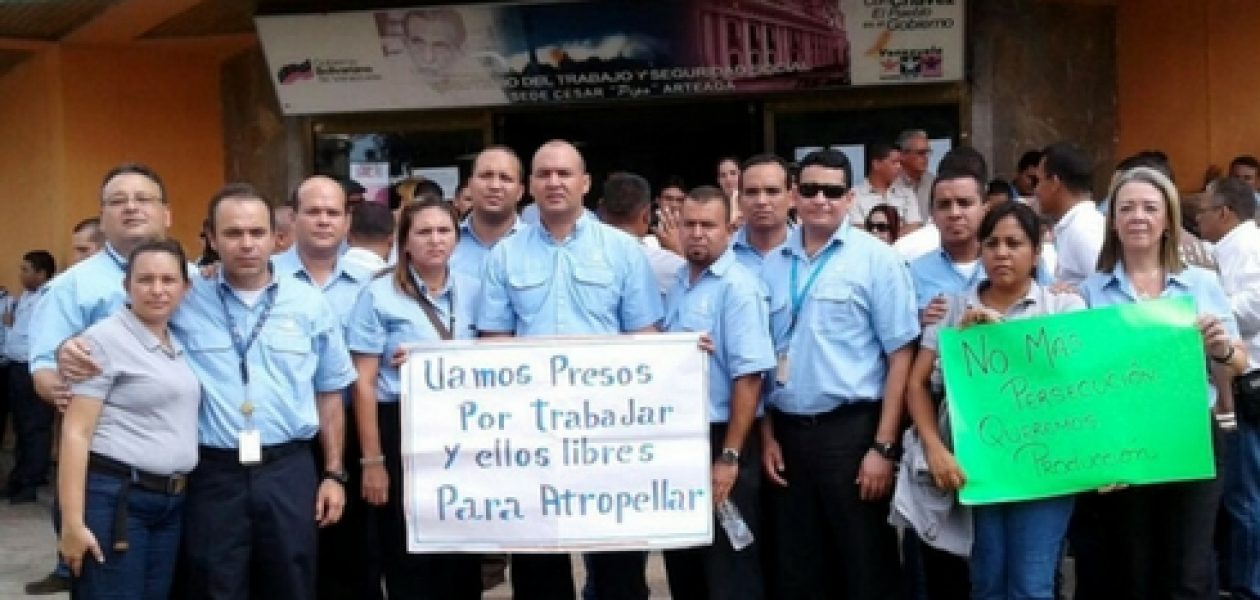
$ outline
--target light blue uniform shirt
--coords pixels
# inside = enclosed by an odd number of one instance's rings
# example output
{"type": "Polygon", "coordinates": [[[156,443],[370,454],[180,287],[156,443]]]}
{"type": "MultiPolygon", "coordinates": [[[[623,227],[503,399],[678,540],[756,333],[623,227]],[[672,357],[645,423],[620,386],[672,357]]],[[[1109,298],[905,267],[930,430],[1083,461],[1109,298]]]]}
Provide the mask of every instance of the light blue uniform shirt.
{"type": "MultiPolygon", "coordinates": [[[[1159,298],[1171,298],[1189,296],[1194,298],[1198,315],[1214,315],[1220,320],[1232,339],[1239,339],[1239,331],[1229,302],[1215,274],[1199,267],[1189,266],[1179,273],[1166,274],[1164,289],[1159,298]]],[[[1081,294],[1090,308],[1136,303],[1140,299],[1121,263],[1119,261],[1111,273],[1094,273],[1081,283],[1081,294]]],[[[1214,405],[1217,395],[1215,387],[1208,382],[1208,405],[1214,405]]]]}
{"type": "Polygon", "coordinates": [[[675,281],[666,295],[665,330],[671,332],[708,332],[715,348],[709,359],[709,416],[711,422],[729,422],[732,382],[736,377],[772,370],[776,364],[769,330],[768,295],[761,280],[738,262],[733,251],[728,250],[703,272],[693,285],[690,280],[690,267],[685,265],[679,270],[675,281]]]}
{"type": "MultiPolygon", "coordinates": [[[[352,312],[347,331],[347,344],[351,353],[375,355],[380,359],[376,384],[377,401],[384,403],[397,402],[401,391],[399,368],[391,366],[393,354],[400,345],[411,342],[437,341],[441,338],[417,300],[403,293],[395,284],[393,273],[389,272],[374,279],[362,292],[352,312]]],[[[452,270],[445,289],[436,294],[431,294],[417,276],[416,280],[424,294],[432,301],[441,321],[450,327],[454,316],[452,334],[455,339],[470,339],[476,337],[475,308],[480,286],[478,279],[467,277],[452,270]]]]}
{"type": "Polygon", "coordinates": [[[116,311],[126,303],[126,295],[123,285],[125,258],[120,256],[107,242],[103,249],[55,277],[49,284],[46,292],[36,308],[32,317],[37,326],[30,333],[30,369],[32,373],[42,368],[56,369],[56,351],[62,342],[77,335],[116,311]]]}
{"type": "Polygon", "coordinates": [[[763,275],[771,291],[771,327],[777,353],[788,355],[787,384],[776,383],[770,395],[770,404],[785,413],[803,415],[821,414],[850,403],[882,400],[887,372],[886,356],[912,342],[920,334],[913,288],[904,259],[891,247],[863,231],[855,229],[846,220],[811,261],[804,253],[801,231],[792,231],[784,248],[767,259],[763,275]],[[822,262],[831,253],[808,293],[803,297],[796,325],[792,327],[793,312],[792,271],[797,269],[797,289],[803,291],[815,267],[822,262]]]}
{"type": "Polygon", "coordinates": [[[211,280],[194,275],[192,288],[171,321],[172,330],[187,350],[187,358],[203,387],[198,426],[200,443],[215,448],[237,448],[239,431],[252,427],[259,429],[264,446],[314,438],[319,428],[315,393],[339,391],[352,384],[356,376],[336,314],[321,295],[311,293],[312,287],[288,277],[276,276],[251,308],[224,281],[221,273],[211,280]],[[248,388],[243,381],[238,350],[229,329],[227,311],[231,311],[232,321],[242,342],[247,341],[270,300],[274,300],[270,314],[246,356],[250,380],[248,388]],[[241,409],[247,399],[255,406],[248,425],[241,409]]]}
{"type": "Polygon", "coordinates": [[[635,331],[661,322],[663,310],[659,285],[637,240],[622,232],[599,222],[588,212],[584,212],[569,237],[559,241],[553,239],[544,227],[531,227],[501,241],[491,250],[484,269],[476,322],[478,330],[484,332],[513,332],[519,336],[609,334],[635,331]]]}
{"type": "Polygon", "coordinates": [[[337,314],[341,325],[345,326],[356,301],[361,291],[372,279],[372,273],[356,264],[339,258],[335,264],[334,271],[322,287],[317,285],[310,276],[302,262],[295,245],[285,252],[272,257],[273,272],[278,276],[294,277],[319,290],[337,314]]]}
{"type": "MultiPolygon", "coordinates": [[[[957,267],[948,253],[944,248],[939,248],[910,262],[909,269],[915,288],[916,306],[922,310],[935,296],[958,294],[975,287],[988,278],[983,265],[977,256],[975,268],[970,277],[965,277],[957,267]]],[[[1053,275],[1045,265],[1042,259],[1038,256],[1036,281],[1039,285],[1048,286],[1053,282],[1053,275]]]]}
{"type": "MultiPolygon", "coordinates": [[[[470,218],[465,218],[460,225],[460,237],[449,262],[451,271],[475,278],[480,278],[485,260],[494,244],[487,245],[478,239],[470,224],[470,218]]],[[[529,227],[520,218],[516,218],[515,222],[503,239],[529,227]]]]}
{"type": "Polygon", "coordinates": [[[46,283],[35,291],[24,291],[18,298],[13,308],[13,324],[8,327],[4,337],[3,350],[4,357],[9,361],[18,362],[26,362],[29,356],[30,348],[30,336],[33,315],[37,306],[48,290],[48,284],[46,283]]]}
{"type": "MultiPolygon", "coordinates": [[[[763,267],[767,256],[779,252],[787,242],[786,237],[784,243],[772,249],[764,255],[747,241],[747,225],[740,227],[732,237],[731,248],[738,262],[755,275],[761,276],[763,267]]],[[[792,230],[789,226],[789,237],[792,230]]]]}

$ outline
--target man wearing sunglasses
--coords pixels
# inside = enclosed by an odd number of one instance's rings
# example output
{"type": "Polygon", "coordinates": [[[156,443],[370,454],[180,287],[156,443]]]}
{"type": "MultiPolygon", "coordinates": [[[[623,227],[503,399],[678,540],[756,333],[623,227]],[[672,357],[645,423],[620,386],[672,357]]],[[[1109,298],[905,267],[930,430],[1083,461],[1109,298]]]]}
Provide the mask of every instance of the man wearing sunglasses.
{"type": "Polygon", "coordinates": [[[895,532],[887,523],[894,464],[900,454],[898,436],[903,394],[915,340],[919,332],[912,285],[906,266],[895,250],[856,227],[860,220],[846,219],[855,196],[849,186],[852,168],[844,153],[824,149],[803,157],[795,201],[802,225],[791,232],[784,247],[768,256],[762,273],[771,292],[771,327],[777,361],[762,430],[764,471],[772,483],[768,509],[777,528],[773,544],[778,588],[767,595],[778,598],[814,597],[886,600],[896,595],[899,568],[895,532]]]}
{"type": "Polygon", "coordinates": [[[918,203],[920,215],[929,215],[931,211],[930,200],[934,176],[927,168],[932,151],[927,133],[921,129],[909,129],[899,133],[896,145],[900,151],[902,172],[895,181],[895,185],[914,192],[918,203]]]}

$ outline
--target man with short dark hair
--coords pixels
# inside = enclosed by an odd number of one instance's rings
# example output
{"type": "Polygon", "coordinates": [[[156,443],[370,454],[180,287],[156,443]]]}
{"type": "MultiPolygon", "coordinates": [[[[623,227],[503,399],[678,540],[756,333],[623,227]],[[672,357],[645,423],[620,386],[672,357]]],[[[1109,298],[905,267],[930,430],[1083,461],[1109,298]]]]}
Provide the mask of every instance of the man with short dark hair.
{"type": "Polygon", "coordinates": [[[275,207],[274,212],[276,222],[275,247],[273,251],[276,254],[282,254],[286,252],[293,246],[294,240],[294,221],[295,215],[293,203],[285,203],[275,207]]]}
{"type": "Polygon", "coordinates": [[[664,552],[670,590],[673,598],[764,598],[760,551],[760,511],[761,452],[756,424],[764,372],[774,369],[774,358],[768,320],[768,299],[761,280],[737,261],[729,243],[729,199],[720,188],[705,186],[690,191],[680,208],[682,242],[687,262],[677,270],[666,300],[665,331],[707,332],[714,348],[709,358],[709,386],[710,454],[714,502],[717,507],[729,498],[753,532],[753,544],[736,552],[728,536],[715,524],[713,542],[710,546],[664,552]]]}
{"type": "Polygon", "coordinates": [[[480,278],[483,264],[490,250],[501,240],[528,226],[517,216],[516,209],[524,193],[523,167],[517,153],[505,146],[490,146],[481,151],[474,160],[472,173],[467,181],[467,189],[471,199],[471,209],[460,225],[460,236],[450,261],[451,270],[473,278],[480,278]]]}
{"type": "Polygon", "coordinates": [[[1012,180],[1013,185],[1021,198],[1028,199],[1033,197],[1038,178],[1038,169],[1043,153],[1039,150],[1030,150],[1023,153],[1019,159],[1017,165],[1016,173],[1012,180]]]}
{"type": "Polygon", "coordinates": [[[341,260],[353,265],[370,274],[374,274],[385,268],[394,245],[395,235],[395,221],[393,211],[385,204],[378,202],[365,202],[353,208],[348,237],[349,249],[342,255],[341,260]]]}
{"type": "Polygon", "coordinates": [[[744,162],[738,176],[737,204],[744,217],[744,224],[733,234],[732,245],[736,259],[753,273],[760,275],[766,258],[781,248],[789,235],[788,217],[793,204],[793,187],[790,166],[782,158],[772,154],[762,154],[751,157],[744,162]]]}
{"type": "Polygon", "coordinates": [[[888,204],[896,209],[903,223],[902,231],[907,233],[916,229],[923,224],[924,219],[920,211],[918,198],[912,190],[903,187],[897,182],[902,173],[902,152],[893,145],[883,142],[876,142],[868,146],[868,168],[866,181],[854,187],[854,199],[849,208],[848,219],[855,225],[864,223],[871,209],[880,204],[888,204]]]}
{"type": "MultiPolygon", "coordinates": [[[[1247,350],[1250,372],[1260,367],[1260,232],[1254,220],[1256,212],[1253,189],[1244,179],[1231,177],[1217,180],[1208,187],[1206,206],[1195,217],[1203,237],[1214,244],[1222,287],[1227,296],[1247,350]]],[[[1229,523],[1229,575],[1228,590],[1237,598],[1260,598],[1260,411],[1260,403],[1249,402],[1246,394],[1236,394],[1233,399],[1237,423],[1237,433],[1226,463],[1229,468],[1223,502],[1224,511],[1229,523]]]]}
{"type": "Polygon", "coordinates": [[[51,406],[41,401],[35,392],[29,367],[29,344],[34,308],[47,290],[46,285],[56,272],[53,256],[48,251],[38,250],[25,253],[20,268],[20,276],[23,292],[9,310],[3,316],[5,331],[3,353],[8,362],[8,397],[11,402],[16,436],[15,458],[14,465],[8,476],[5,490],[11,504],[30,503],[36,501],[36,487],[46,484],[50,465],[53,413],[51,406]]]}
{"type": "Polygon", "coordinates": [[[1097,209],[1092,198],[1094,165],[1083,149],[1069,142],[1060,142],[1044,148],[1039,166],[1035,190],[1039,211],[1055,221],[1054,234],[1057,261],[1055,281],[1077,286],[1096,270],[1097,261],[1105,236],[1106,219],[1097,209]]]}
{"type": "Polygon", "coordinates": [[[771,293],[771,325],[778,361],[762,431],[764,471],[775,486],[771,495],[775,527],[778,589],[769,595],[778,598],[845,598],[861,600],[890,600],[896,594],[899,566],[895,532],[887,522],[894,466],[899,457],[902,398],[919,328],[914,303],[914,289],[904,262],[894,250],[847,219],[855,195],[850,188],[851,166],[843,152],[825,149],[803,157],[795,195],[801,226],[790,234],[787,245],[767,259],[763,274],[771,293]]]}
{"type": "Polygon", "coordinates": [[[934,175],[927,170],[932,150],[927,131],[920,129],[907,129],[898,135],[896,146],[900,150],[902,171],[896,182],[901,187],[912,191],[916,195],[920,215],[927,217],[931,214],[931,194],[934,175]]]}
{"type": "Polygon", "coordinates": [[[1252,189],[1253,193],[1260,192],[1260,162],[1254,156],[1248,155],[1241,155],[1233,159],[1229,166],[1229,176],[1243,181],[1249,185],[1252,189]]]}
{"type": "Polygon", "coordinates": [[[71,267],[94,254],[102,248],[105,242],[105,236],[100,226],[100,218],[92,217],[83,220],[76,224],[72,230],[71,240],[72,244],[72,250],[71,267]]]}
{"type": "Polygon", "coordinates": [[[650,231],[651,207],[650,185],[643,177],[631,173],[613,173],[605,182],[597,213],[604,223],[623,231],[640,242],[640,246],[652,269],[659,284],[662,297],[673,283],[679,268],[684,264],[683,259],[672,252],[643,242],[650,231]]]}

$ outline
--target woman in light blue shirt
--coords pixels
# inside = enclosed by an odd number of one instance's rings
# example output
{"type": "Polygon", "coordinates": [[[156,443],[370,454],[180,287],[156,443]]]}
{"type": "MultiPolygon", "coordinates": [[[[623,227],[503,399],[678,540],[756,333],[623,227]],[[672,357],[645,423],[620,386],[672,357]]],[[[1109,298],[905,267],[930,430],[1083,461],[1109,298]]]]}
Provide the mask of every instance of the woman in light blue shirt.
{"type": "MultiPolygon", "coordinates": [[[[943,386],[937,357],[940,328],[1041,316],[1085,309],[1084,301],[1076,293],[1054,294],[1038,285],[1036,269],[1040,252],[1040,224],[1033,210],[1021,203],[1004,203],[993,207],[978,226],[983,268],[987,278],[966,292],[947,298],[948,311],[941,321],[924,330],[907,386],[907,406],[919,435],[933,480],[940,490],[958,490],[966,479],[952,452],[950,441],[938,428],[938,407],[933,398],[939,396],[943,386]]],[[[974,535],[970,555],[970,595],[973,600],[1053,600],[1059,556],[1073,506],[1073,495],[979,506],[973,508],[974,535]]],[[[966,593],[964,560],[925,551],[926,589],[931,597],[958,597],[966,593]]],[[[965,540],[941,548],[965,546],[965,540]]]]}
{"type": "Polygon", "coordinates": [[[383,569],[389,598],[481,598],[479,554],[408,554],[404,513],[399,370],[392,357],[404,343],[475,338],[475,302],[479,294],[479,282],[449,270],[449,261],[459,237],[458,217],[448,202],[427,200],[410,203],[401,210],[397,239],[398,261],[394,268],[381,274],[362,291],[350,318],[346,335],[359,377],[354,386],[354,407],[362,451],[363,475],[362,494],[378,521],[383,569]]]}
{"type": "MultiPolygon", "coordinates": [[[[1247,360],[1229,304],[1215,275],[1200,268],[1184,266],[1179,254],[1181,217],[1177,191],[1168,178],[1156,170],[1140,167],[1123,172],[1113,183],[1106,220],[1106,237],[1098,259],[1097,272],[1082,283],[1082,294],[1090,307],[1140,302],[1149,299],[1190,296],[1196,300],[1205,352],[1214,381],[1226,381],[1246,369],[1247,360]]],[[[1102,495],[1098,500],[1104,528],[1098,538],[1108,545],[1103,554],[1111,564],[1098,566],[1114,580],[1115,588],[1131,598],[1214,598],[1213,532],[1222,490],[1219,475],[1214,479],[1138,486],[1102,495]]],[[[1218,474],[1221,466],[1219,441],[1214,419],[1208,418],[1213,430],[1218,474]]],[[[1205,426],[1201,423],[1169,423],[1169,428],[1205,426]]],[[[1210,388],[1204,407],[1215,402],[1215,393],[1210,388]]]]}

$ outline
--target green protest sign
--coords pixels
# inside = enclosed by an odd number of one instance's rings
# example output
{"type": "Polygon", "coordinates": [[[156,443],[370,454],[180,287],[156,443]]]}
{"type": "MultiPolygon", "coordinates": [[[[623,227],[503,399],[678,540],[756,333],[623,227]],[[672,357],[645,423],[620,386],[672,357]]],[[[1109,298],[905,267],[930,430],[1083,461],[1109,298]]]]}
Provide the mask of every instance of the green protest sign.
{"type": "Polygon", "coordinates": [[[942,331],[939,345],[956,455],[967,480],[959,495],[963,504],[983,504],[1041,498],[1094,489],[1112,483],[1137,484],[1208,478],[1214,476],[1204,357],[1193,300],[1189,297],[1144,302],[1071,313],[942,331]]]}

